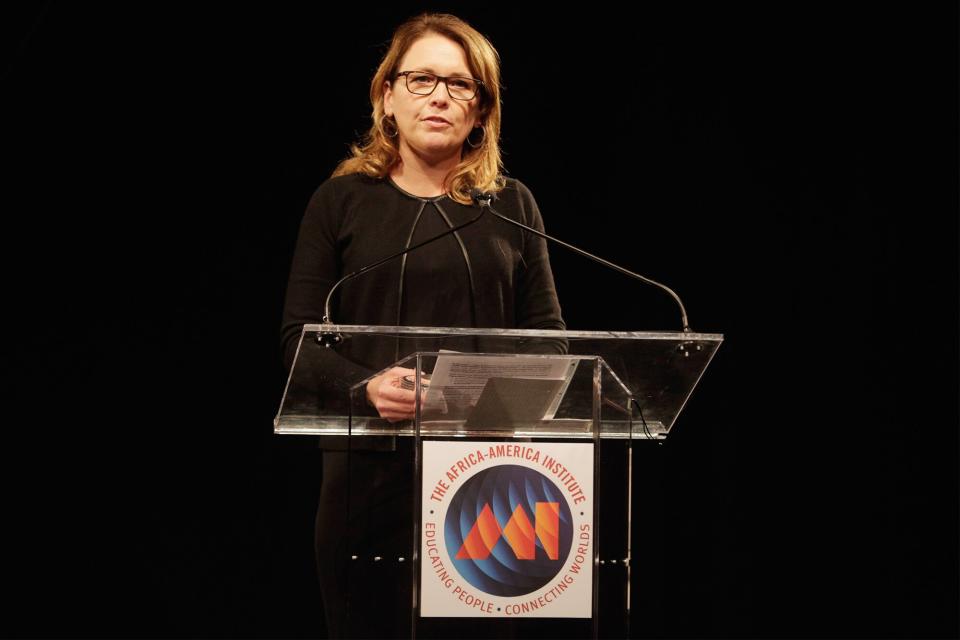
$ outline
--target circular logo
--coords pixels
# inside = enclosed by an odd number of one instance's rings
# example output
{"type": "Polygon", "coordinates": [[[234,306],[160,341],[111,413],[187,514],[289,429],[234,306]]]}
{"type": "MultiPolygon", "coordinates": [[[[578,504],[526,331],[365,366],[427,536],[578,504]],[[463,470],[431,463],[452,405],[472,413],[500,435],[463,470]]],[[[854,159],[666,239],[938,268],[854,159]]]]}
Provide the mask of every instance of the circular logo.
{"type": "Polygon", "coordinates": [[[509,597],[530,593],[544,586],[561,570],[569,554],[573,537],[572,516],[568,505],[559,488],[546,476],[533,469],[517,465],[499,465],[481,471],[465,482],[451,499],[444,525],[445,544],[452,562],[462,577],[475,588],[491,595],[509,597]]]}

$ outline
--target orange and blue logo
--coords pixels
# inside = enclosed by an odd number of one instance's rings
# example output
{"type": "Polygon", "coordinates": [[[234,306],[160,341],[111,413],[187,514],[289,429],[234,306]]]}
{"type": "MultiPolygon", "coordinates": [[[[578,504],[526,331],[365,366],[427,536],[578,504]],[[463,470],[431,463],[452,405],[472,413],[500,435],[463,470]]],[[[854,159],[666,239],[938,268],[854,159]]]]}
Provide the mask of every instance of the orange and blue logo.
{"type": "Polygon", "coordinates": [[[559,488],[546,476],[533,469],[517,465],[498,465],[479,472],[464,483],[452,498],[446,516],[444,529],[446,545],[454,565],[464,579],[476,588],[491,595],[509,597],[530,593],[544,586],[561,570],[570,550],[573,538],[573,524],[570,509],[559,488]]]}

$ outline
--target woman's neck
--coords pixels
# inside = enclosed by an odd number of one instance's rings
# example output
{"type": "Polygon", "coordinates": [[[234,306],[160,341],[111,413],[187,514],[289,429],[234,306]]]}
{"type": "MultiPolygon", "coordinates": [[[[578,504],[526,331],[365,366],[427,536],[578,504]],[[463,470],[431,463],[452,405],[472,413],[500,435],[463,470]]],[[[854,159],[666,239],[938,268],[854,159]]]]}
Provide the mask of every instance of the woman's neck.
{"type": "Polygon", "coordinates": [[[455,156],[432,165],[414,154],[401,149],[400,153],[401,161],[390,172],[391,179],[401,188],[411,194],[421,197],[433,197],[444,194],[443,184],[446,177],[460,163],[460,158],[455,156]]]}

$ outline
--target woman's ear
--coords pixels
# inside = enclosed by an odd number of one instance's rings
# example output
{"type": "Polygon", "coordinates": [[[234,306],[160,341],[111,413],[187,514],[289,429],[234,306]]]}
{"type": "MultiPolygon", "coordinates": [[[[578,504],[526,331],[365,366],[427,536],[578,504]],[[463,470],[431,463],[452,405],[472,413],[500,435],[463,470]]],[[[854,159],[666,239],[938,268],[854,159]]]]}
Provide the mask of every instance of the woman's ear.
{"type": "Polygon", "coordinates": [[[384,84],[383,105],[384,114],[388,117],[392,117],[393,115],[392,99],[393,95],[392,88],[389,82],[385,80],[384,84]]]}

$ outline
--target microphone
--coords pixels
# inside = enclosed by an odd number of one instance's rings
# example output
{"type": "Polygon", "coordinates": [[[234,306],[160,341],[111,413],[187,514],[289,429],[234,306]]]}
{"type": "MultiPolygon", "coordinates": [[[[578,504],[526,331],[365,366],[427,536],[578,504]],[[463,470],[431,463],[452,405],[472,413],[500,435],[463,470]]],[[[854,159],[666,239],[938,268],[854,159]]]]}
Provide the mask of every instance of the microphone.
{"type": "Polygon", "coordinates": [[[489,207],[492,200],[496,199],[495,193],[489,192],[485,192],[479,189],[475,188],[470,191],[471,199],[482,209],[485,207],[489,207]]]}
{"type": "MultiPolygon", "coordinates": [[[[490,206],[488,199],[486,205],[492,215],[504,221],[527,231],[537,236],[558,244],[578,254],[630,277],[660,288],[669,294],[679,306],[684,333],[691,332],[685,308],[679,296],[671,289],[665,285],[601,258],[581,249],[500,214],[490,206]]],[[[493,194],[484,194],[478,191],[478,195],[484,195],[489,198],[493,198],[493,194]]],[[[474,196],[475,201],[478,196],[474,196]]]]}
{"type": "MultiPolygon", "coordinates": [[[[327,295],[324,305],[324,314],[321,325],[329,326],[333,325],[330,306],[334,291],[342,284],[397,258],[456,232],[475,223],[481,219],[487,210],[491,211],[490,202],[495,198],[494,194],[474,188],[470,191],[471,198],[480,208],[480,213],[476,216],[463,224],[450,228],[444,232],[377,261],[358,270],[344,276],[333,285],[327,295]]],[[[342,334],[322,329],[317,339],[320,344],[326,347],[330,347],[341,342],[343,338],[342,334]]]]}

